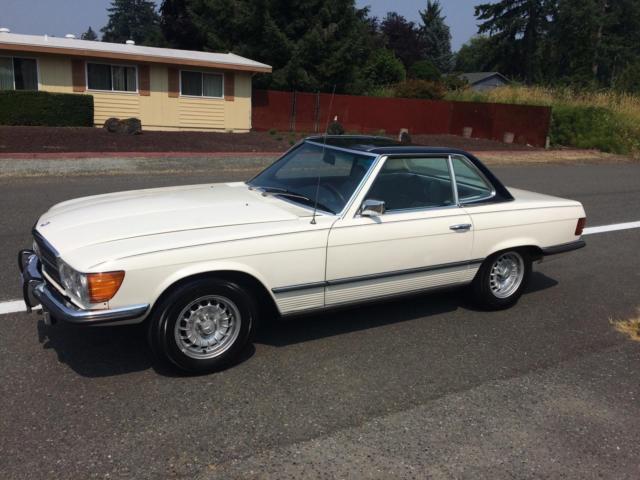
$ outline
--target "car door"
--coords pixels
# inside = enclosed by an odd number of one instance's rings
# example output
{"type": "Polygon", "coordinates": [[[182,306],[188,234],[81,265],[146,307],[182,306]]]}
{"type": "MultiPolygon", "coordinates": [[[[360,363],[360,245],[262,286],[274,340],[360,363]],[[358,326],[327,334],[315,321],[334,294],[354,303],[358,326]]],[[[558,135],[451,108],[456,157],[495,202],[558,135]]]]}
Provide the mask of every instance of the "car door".
{"type": "Polygon", "coordinates": [[[389,157],[382,159],[354,205],[346,215],[335,223],[329,234],[327,254],[325,301],[327,306],[470,282],[477,268],[470,268],[473,238],[471,217],[458,204],[450,157],[446,155],[433,156],[389,157]],[[362,211],[360,207],[364,200],[384,202],[387,211],[377,214],[362,211]]]}

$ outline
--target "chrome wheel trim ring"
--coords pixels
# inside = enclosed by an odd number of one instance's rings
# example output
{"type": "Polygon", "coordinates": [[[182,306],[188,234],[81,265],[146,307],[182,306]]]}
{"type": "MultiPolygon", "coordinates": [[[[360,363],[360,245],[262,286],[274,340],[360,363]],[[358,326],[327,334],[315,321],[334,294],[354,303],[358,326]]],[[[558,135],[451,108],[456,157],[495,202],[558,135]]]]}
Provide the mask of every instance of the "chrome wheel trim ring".
{"type": "Polygon", "coordinates": [[[498,298],[504,299],[509,297],[515,293],[522,283],[524,277],[525,269],[524,260],[519,253],[512,251],[500,255],[494,262],[491,267],[489,277],[490,288],[493,295],[498,298]]]}
{"type": "Polygon", "coordinates": [[[206,295],[191,302],[180,312],[174,328],[174,336],[178,348],[187,356],[194,359],[202,360],[214,358],[226,352],[235,342],[239,334],[242,320],[239,310],[235,303],[226,297],[214,295],[206,295]]]}

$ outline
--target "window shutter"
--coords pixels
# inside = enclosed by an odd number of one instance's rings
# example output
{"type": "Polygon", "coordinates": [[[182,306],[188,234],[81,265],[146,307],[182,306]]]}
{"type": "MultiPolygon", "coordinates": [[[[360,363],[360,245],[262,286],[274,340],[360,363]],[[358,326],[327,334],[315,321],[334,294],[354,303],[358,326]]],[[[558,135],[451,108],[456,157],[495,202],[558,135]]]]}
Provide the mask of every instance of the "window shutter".
{"type": "Polygon", "coordinates": [[[179,88],[180,90],[179,81],[179,70],[175,68],[169,67],[168,70],[168,97],[175,98],[179,97],[179,88]]]}
{"type": "Polygon", "coordinates": [[[225,100],[233,102],[235,98],[235,72],[224,72],[224,94],[225,100]]]}
{"type": "Polygon", "coordinates": [[[73,59],[72,62],[72,84],[74,92],[85,92],[86,90],[85,62],[82,60],[77,60],[73,59]]]}
{"type": "Polygon", "coordinates": [[[139,96],[150,96],[150,69],[149,65],[138,65],[138,74],[139,80],[138,84],[139,96]]]}

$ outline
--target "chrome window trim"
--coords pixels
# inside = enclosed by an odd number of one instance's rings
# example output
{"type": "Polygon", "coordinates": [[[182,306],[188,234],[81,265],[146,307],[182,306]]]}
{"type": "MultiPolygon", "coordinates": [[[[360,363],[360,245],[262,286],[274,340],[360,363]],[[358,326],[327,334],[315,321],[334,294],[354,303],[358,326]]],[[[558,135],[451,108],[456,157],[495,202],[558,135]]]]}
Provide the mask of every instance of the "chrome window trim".
{"type": "MultiPolygon", "coordinates": [[[[256,191],[260,189],[249,184],[265,170],[273,165],[294,150],[306,143],[327,149],[331,149],[351,153],[362,156],[374,157],[374,160],[360,182],[356,187],[352,195],[347,201],[341,211],[333,213],[318,208],[317,211],[333,217],[343,218],[351,207],[367,181],[378,164],[381,158],[387,158],[379,155],[361,151],[336,147],[306,140],[303,140],[286,151],[274,162],[245,183],[249,189],[256,191]]],[[[312,212],[316,209],[313,207],[301,204],[294,201],[283,196],[274,195],[273,198],[278,198],[298,207],[306,209],[312,212]]]]}
{"type": "Polygon", "coordinates": [[[372,157],[377,157],[380,155],[378,154],[365,151],[334,146],[316,142],[308,140],[306,140],[302,143],[307,143],[312,145],[321,147],[327,149],[331,149],[351,153],[359,155],[364,155],[372,157]]]}
{"type": "Polygon", "coordinates": [[[497,193],[495,187],[492,182],[488,180],[484,174],[467,156],[462,154],[457,153],[449,155],[453,177],[455,180],[455,173],[453,169],[453,158],[458,157],[467,164],[467,166],[477,173],[480,178],[488,185],[492,188],[491,193],[483,197],[476,199],[464,202],[459,202],[459,199],[457,189],[457,179],[456,182],[456,198],[458,198],[459,205],[462,206],[486,201],[495,197],[497,193]]]}
{"type": "Polygon", "coordinates": [[[452,156],[450,153],[447,157],[447,162],[449,170],[450,177],[452,184],[452,190],[454,198],[454,204],[460,208],[459,196],[457,182],[455,172],[453,168],[453,163],[452,156]]]}
{"type": "MultiPolygon", "coordinates": [[[[380,163],[386,162],[387,156],[376,155],[375,159],[360,183],[356,188],[353,195],[345,205],[345,207],[340,214],[340,218],[344,218],[349,209],[352,208],[356,200],[360,195],[364,188],[364,187],[369,180],[380,163]]],[[[360,216],[359,212],[360,208],[359,206],[354,216],[360,216]]]]}
{"type": "MultiPolygon", "coordinates": [[[[451,154],[441,155],[443,154],[420,154],[412,155],[400,154],[398,155],[387,155],[381,156],[379,160],[383,160],[384,162],[381,168],[383,168],[385,163],[390,159],[397,158],[442,158],[447,160],[447,164],[452,183],[452,189],[454,200],[454,204],[450,205],[431,207],[419,207],[404,209],[387,210],[383,215],[384,216],[415,212],[415,213],[450,209],[462,207],[457,200],[458,196],[457,187],[455,180],[455,175],[452,168],[451,154]]],[[[363,218],[358,209],[352,218],[363,218]]],[[[377,165],[377,162],[372,165],[371,171],[373,171],[373,167],[377,165]]],[[[372,183],[367,192],[368,193],[373,185],[372,183]]],[[[381,172],[378,170],[377,176],[381,172]]]]}
{"type": "Polygon", "coordinates": [[[385,212],[384,216],[389,215],[394,215],[406,213],[410,213],[415,212],[415,213],[424,212],[444,210],[455,209],[459,209],[460,205],[454,204],[452,205],[443,206],[435,207],[420,207],[405,209],[399,209],[385,212]]]}

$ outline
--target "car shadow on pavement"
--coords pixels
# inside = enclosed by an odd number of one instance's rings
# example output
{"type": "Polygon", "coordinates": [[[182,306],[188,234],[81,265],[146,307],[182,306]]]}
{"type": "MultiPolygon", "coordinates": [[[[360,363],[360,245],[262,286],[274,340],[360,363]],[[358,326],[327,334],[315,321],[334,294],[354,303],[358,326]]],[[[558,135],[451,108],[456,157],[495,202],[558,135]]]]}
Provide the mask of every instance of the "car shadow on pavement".
{"type": "MultiPolygon", "coordinates": [[[[155,361],[147,342],[145,325],[137,325],[106,327],[84,327],[62,324],[47,327],[41,319],[37,324],[39,341],[45,349],[52,349],[56,352],[59,362],[65,364],[81,376],[93,378],[115,376],[152,369],[160,375],[170,377],[183,377],[187,375],[171,365],[155,361]]],[[[255,347],[249,344],[235,364],[248,360],[255,352],[255,347]]]]}
{"type": "Polygon", "coordinates": [[[60,323],[53,326],[47,326],[41,319],[37,324],[39,340],[44,349],[52,349],[56,352],[59,362],[63,363],[82,376],[91,377],[101,377],[119,375],[148,369],[152,366],[151,353],[147,346],[144,328],[139,325],[112,327],[82,327],[60,323]]]}
{"type": "MultiPolygon", "coordinates": [[[[455,289],[436,293],[416,295],[390,301],[297,317],[293,319],[268,321],[256,335],[255,342],[273,346],[280,347],[382,326],[451,312],[460,308],[472,311],[476,310],[464,289],[455,289]]],[[[92,378],[120,375],[147,370],[153,368],[157,374],[170,377],[184,376],[171,366],[154,363],[152,354],[147,344],[144,325],[110,327],[95,327],[89,328],[63,324],[47,327],[41,319],[37,324],[39,341],[44,349],[54,349],[60,362],[65,364],[79,375],[92,378]]],[[[539,272],[533,272],[530,284],[525,295],[557,286],[557,281],[539,272]]],[[[247,347],[237,363],[242,363],[254,355],[255,349],[252,345],[247,347]]]]}

